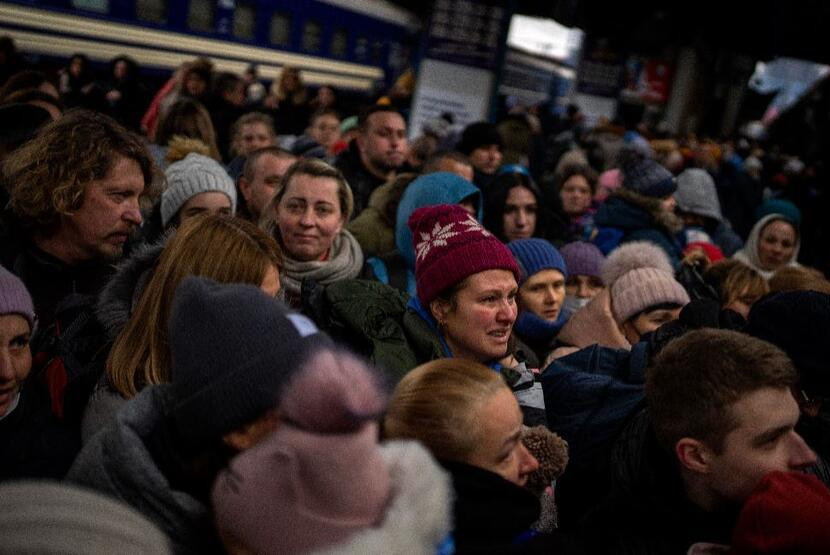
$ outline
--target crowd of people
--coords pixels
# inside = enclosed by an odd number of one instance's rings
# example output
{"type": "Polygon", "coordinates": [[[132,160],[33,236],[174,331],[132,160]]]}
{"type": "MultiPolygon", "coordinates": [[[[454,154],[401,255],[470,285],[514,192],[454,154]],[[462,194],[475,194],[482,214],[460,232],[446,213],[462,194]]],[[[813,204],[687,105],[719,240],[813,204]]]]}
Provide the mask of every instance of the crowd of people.
{"type": "Polygon", "coordinates": [[[784,154],[758,137],[719,141],[657,134],[628,113],[589,128],[575,106],[556,119],[515,103],[502,120],[456,127],[450,114],[429,122],[411,142],[401,94],[386,96],[352,114],[343,113],[331,86],[311,92],[290,66],[268,89],[252,69],[243,76],[215,72],[209,60],[187,62],[152,98],[144,88],[137,64],[125,56],[113,60],[108,80],[96,79],[88,58],[76,54],[55,81],[37,70],[3,67],[0,197],[0,552],[259,553],[826,553],[830,547],[830,378],[830,286],[821,207],[828,197],[815,162],[784,154]]]}

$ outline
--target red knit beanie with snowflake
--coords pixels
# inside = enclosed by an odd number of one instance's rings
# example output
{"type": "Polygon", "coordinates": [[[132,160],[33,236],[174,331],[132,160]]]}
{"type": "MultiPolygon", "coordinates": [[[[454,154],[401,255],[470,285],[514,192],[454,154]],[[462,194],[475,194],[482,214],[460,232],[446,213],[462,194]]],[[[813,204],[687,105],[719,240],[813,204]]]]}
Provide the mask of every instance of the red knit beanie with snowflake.
{"type": "Polygon", "coordinates": [[[501,269],[512,272],[518,281],[520,269],[508,248],[489,232],[464,209],[458,205],[444,204],[419,208],[409,217],[408,224],[413,236],[413,242],[416,255],[415,270],[417,296],[425,306],[440,294],[469,276],[486,270],[501,269]]]}

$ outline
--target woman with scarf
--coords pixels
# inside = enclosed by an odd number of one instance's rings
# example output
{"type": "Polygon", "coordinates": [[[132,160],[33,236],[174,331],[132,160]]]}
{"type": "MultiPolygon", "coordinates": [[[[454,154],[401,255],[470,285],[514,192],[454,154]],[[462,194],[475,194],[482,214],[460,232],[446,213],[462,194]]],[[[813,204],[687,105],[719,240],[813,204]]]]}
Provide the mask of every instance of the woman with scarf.
{"type": "Polygon", "coordinates": [[[595,213],[594,222],[599,230],[598,235],[591,240],[606,255],[620,244],[636,241],[647,241],[661,248],[669,258],[673,269],[679,267],[682,254],[676,235],[683,227],[683,221],[674,214],[675,203],[673,195],[677,187],[674,176],[665,168],[653,159],[644,156],[636,150],[622,149],[619,156],[620,168],[624,177],[621,185],[614,193],[595,213]]]}
{"type": "Polygon", "coordinates": [[[519,314],[514,326],[514,335],[529,348],[523,351],[527,364],[536,369],[545,360],[559,331],[567,320],[567,315],[563,309],[566,293],[567,268],[564,260],[558,251],[548,242],[542,239],[520,239],[509,243],[508,247],[514,256],[520,268],[518,299],[519,314]]]}
{"type": "Polygon", "coordinates": [[[271,219],[266,224],[266,229],[271,232],[283,248],[285,259],[281,279],[285,300],[293,308],[301,308],[300,296],[303,281],[312,281],[325,286],[340,280],[356,278],[362,271],[364,258],[359,244],[352,234],[345,229],[353,208],[352,192],[340,171],[320,160],[311,159],[298,161],[286,172],[266,212],[266,217],[271,219]]]}

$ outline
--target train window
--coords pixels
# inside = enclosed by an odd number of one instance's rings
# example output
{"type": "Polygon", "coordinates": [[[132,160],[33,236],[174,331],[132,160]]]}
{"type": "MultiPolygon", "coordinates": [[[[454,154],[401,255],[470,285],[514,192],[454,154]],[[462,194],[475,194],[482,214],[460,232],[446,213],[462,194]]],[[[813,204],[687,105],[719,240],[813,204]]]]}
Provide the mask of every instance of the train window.
{"type": "Polygon", "coordinates": [[[355,46],[354,55],[355,59],[359,62],[363,62],[367,61],[368,57],[368,46],[369,42],[366,37],[361,36],[357,38],[355,42],[355,46]]]}
{"type": "Polygon", "coordinates": [[[255,5],[249,2],[238,2],[234,12],[233,35],[239,38],[246,39],[253,39],[255,35],[255,5]]]}
{"type": "Polygon", "coordinates": [[[140,20],[155,23],[167,23],[167,0],[136,0],[135,6],[136,18],[140,20]]]}
{"type": "Polygon", "coordinates": [[[269,36],[270,34],[270,42],[275,45],[285,46],[289,45],[291,37],[291,19],[289,14],[280,12],[275,12],[271,18],[269,36]]]}
{"type": "Polygon", "coordinates": [[[102,13],[109,13],[109,0],[72,0],[71,4],[73,8],[102,13]]]}
{"type": "Polygon", "coordinates": [[[321,48],[322,28],[320,24],[316,21],[310,19],[305,21],[303,25],[302,44],[302,49],[308,52],[319,52],[321,48]]]}
{"type": "Polygon", "coordinates": [[[191,30],[205,32],[212,32],[214,29],[214,16],[215,0],[190,0],[189,5],[187,21],[188,26],[191,30]]]}
{"type": "Polygon", "coordinates": [[[382,55],[383,43],[378,40],[374,41],[372,46],[371,61],[371,65],[381,65],[382,55]]]}
{"type": "Polygon", "coordinates": [[[346,58],[347,52],[348,34],[346,28],[338,28],[332,33],[331,38],[330,54],[335,57],[346,58]]]}

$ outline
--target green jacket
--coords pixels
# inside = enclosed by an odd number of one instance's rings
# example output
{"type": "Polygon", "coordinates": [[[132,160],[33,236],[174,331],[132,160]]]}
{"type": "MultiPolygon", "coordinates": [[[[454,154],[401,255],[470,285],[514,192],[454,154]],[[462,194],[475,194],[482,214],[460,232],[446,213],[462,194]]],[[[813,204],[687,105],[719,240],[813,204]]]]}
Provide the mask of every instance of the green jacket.
{"type": "Polygon", "coordinates": [[[356,279],[335,282],[323,288],[309,283],[310,292],[304,294],[303,311],[334,338],[367,358],[387,375],[394,384],[408,372],[419,364],[445,356],[438,338],[423,319],[412,309],[407,308],[408,295],[379,282],[356,279]]]}
{"type": "Polygon", "coordinates": [[[390,181],[379,187],[372,192],[366,209],[361,212],[347,225],[347,229],[353,234],[358,241],[367,259],[374,256],[381,256],[395,250],[395,210],[391,210],[390,202],[396,207],[402,193],[396,185],[395,181],[390,181]]]}

